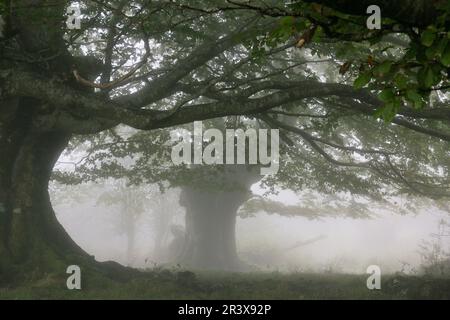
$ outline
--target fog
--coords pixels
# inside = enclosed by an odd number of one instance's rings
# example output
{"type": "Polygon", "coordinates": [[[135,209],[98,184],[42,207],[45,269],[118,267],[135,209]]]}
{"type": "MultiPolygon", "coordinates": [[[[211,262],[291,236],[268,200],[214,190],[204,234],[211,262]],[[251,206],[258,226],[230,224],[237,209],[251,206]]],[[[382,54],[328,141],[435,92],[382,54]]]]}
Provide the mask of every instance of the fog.
{"type": "MultiPolygon", "coordinates": [[[[364,273],[369,265],[379,265],[385,273],[403,272],[409,274],[419,273],[423,259],[419,249],[422,241],[432,239],[432,234],[436,233],[439,221],[447,218],[447,214],[435,208],[422,209],[419,213],[401,214],[394,212],[377,212],[371,219],[335,218],[328,217],[312,220],[301,217],[288,217],[260,212],[245,218],[238,217],[236,225],[237,252],[241,260],[253,267],[249,270],[294,272],[364,273]]],[[[105,205],[98,201],[100,195],[109,193],[102,185],[85,185],[64,188],[66,196],[57,201],[53,194],[54,206],[58,219],[74,240],[86,251],[100,261],[113,260],[125,265],[141,268],[176,267],[167,259],[167,251],[173,238],[171,234],[165,236],[160,252],[155,252],[155,234],[161,231],[150,207],[134,218],[135,228],[133,247],[129,253],[127,236],[118,227],[121,218],[117,206],[105,205]],[[83,193],[90,194],[86,198],[83,193]]],[[[168,208],[161,214],[170,216],[169,225],[183,227],[185,210],[177,203],[178,192],[172,189],[169,193],[168,208]]],[[[284,191],[271,198],[287,204],[294,204],[298,202],[297,196],[292,192],[284,191]]],[[[265,191],[256,184],[252,187],[253,193],[262,195],[265,191]]],[[[156,192],[153,197],[162,198],[163,194],[156,192]]]]}

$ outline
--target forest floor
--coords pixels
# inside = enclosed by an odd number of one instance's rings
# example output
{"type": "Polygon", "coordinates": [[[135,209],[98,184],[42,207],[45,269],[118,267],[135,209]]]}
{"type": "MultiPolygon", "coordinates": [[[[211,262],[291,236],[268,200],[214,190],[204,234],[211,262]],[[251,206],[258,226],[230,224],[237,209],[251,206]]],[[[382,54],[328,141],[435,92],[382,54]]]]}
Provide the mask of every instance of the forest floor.
{"type": "Polygon", "coordinates": [[[11,288],[0,288],[0,299],[253,299],[257,300],[262,299],[353,299],[450,299],[450,278],[446,278],[426,276],[408,276],[401,274],[386,275],[382,276],[381,290],[368,290],[366,286],[367,275],[325,274],[307,274],[303,273],[287,274],[275,272],[234,273],[208,272],[193,273],[188,271],[157,270],[129,280],[120,282],[96,276],[85,276],[82,280],[82,290],[67,290],[66,285],[66,279],[50,277],[11,288]]]}

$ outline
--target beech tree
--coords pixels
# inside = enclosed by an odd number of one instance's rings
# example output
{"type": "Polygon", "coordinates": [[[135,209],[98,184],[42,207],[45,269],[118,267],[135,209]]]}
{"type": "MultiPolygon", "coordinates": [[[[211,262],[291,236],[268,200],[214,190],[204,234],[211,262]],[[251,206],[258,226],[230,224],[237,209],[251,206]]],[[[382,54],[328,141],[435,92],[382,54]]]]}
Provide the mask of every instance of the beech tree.
{"type": "Polygon", "coordinates": [[[430,48],[448,36],[448,7],[442,6],[447,1],[398,1],[395,5],[384,1],[375,1],[390,22],[376,37],[349,37],[347,31],[337,32],[350,19],[365,20],[364,1],[316,1],[324,6],[318,8],[307,1],[298,1],[294,11],[285,3],[262,8],[246,1],[153,1],[95,0],[87,1],[18,0],[2,2],[1,15],[5,23],[0,44],[0,151],[0,275],[4,282],[32,274],[64,273],[67,265],[76,263],[97,270],[111,270],[111,265],[98,264],[73,242],[56,219],[48,196],[48,184],[55,163],[73,136],[113,131],[118,124],[148,131],[187,124],[193,121],[232,116],[252,118],[286,131],[286,149],[296,161],[289,162],[279,174],[285,185],[300,188],[307,177],[321,170],[323,174],[312,180],[321,189],[362,190],[382,195],[387,185],[394,185],[402,191],[433,197],[448,196],[448,151],[450,110],[445,94],[448,78],[448,68],[444,44],[422,59],[423,46],[430,48]],[[320,62],[305,60],[320,53],[340,64],[341,74],[349,78],[331,81],[313,70],[311,65],[320,62]],[[71,6],[79,6],[81,13],[80,29],[67,29],[67,8],[71,6]],[[405,81],[397,81],[395,89],[390,89],[391,81],[382,77],[400,69],[413,70],[407,77],[405,89],[400,87],[405,81]],[[404,67],[393,60],[404,61],[403,49],[388,47],[400,41],[406,49],[417,43],[422,43],[407,61],[415,64],[404,67]],[[370,65],[355,71],[347,62],[349,57],[366,61],[370,65]],[[370,71],[370,79],[359,80],[355,89],[353,83],[367,67],[380,69],[370,71]],[[293,29],[293,19],[285,17],[292,17],[305,21],[293,29]],[[386,150],[367,148],[374,145],[374,139],[386,150]],[[280,120],[280,116],[300,119],[294,122],[280,120]],[[383,116],[387,123],[375,119],[376,114],[383,116]],[[372,48],[361,40],[373,40],[372,48]],[[382,67],[384,60],[391,61],[389,67],[382,67]],[[373,78],[374,86],[363,88],[373,78]],[[311,155],[308,162],[302,161],[306,154],[311,155]],[[312,14],[299,15],[303,9],[312,14]],[[379,133],[373,138],[371,128],[379,133]],[[406,8],[412,8],[406,19],[406,8]],[[347,132],[346,139],[338,135],[347,132]]]}

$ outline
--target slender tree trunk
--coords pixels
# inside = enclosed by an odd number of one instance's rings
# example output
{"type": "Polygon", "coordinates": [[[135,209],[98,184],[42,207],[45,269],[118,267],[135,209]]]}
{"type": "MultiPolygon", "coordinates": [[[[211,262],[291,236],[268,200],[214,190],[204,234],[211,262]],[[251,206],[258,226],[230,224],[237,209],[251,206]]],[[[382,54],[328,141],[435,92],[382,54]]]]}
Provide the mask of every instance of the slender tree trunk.
{"type": "Polygon", "coordinates": [[[126,254],[127,264],[128,266],[132,266],[134,262],[135,237],[136,237],[135,227],[134,214],[126,210],[125,224],[127,243],[126,254]]]}
{"type": "Polygon", "coordinates": [[[167,239],[169,231],[172,218],[172,213],[171,215],[170,208],[165,208],[165,202],[161,200],[157,206],[156,205],[156,210],[155,215],[157,216],[156,223],[155,227],[152,229],[155,236],[155,240],[152,255],[156,261],[166,261],[167,257],[167,252],[164,252],[164,246],[167,246],[167,239]]]}

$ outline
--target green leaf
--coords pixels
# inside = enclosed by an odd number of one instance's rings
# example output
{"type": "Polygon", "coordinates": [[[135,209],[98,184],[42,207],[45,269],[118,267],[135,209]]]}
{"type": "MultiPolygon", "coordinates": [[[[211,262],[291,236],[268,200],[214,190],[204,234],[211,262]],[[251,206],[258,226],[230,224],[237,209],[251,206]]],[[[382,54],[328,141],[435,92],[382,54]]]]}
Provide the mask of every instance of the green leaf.
{"type": "Polygon", "coordinates": [[[423,100],[422,99],[421,95],[416,91],[411,89],[406,91],[406,96],[408,99],[409,100],[414,102],[419,101],[423,100]]]}
{"type": "Polygon", "coordinates": [[[289,28],[293,26],[295,19],[294,21],[294,17],[290,16],[286,16],[288,17],[285,17],[280,20],[280,24],[284,27],[289,28]]]}
{"type": "Polygon", "coordinates": [[[439,55],[439,47],[436,45],[434,45],[430,47],[425,51],[426,57],[430,60],[434,59],[435,57],[439,55]]]}
{"type": "Polygon", "coordinates": [[[434,80],[434,74],[432,69],[428,67],[425,73],[424,84],[426,88],[432,87],[435,81],[434,80]]]}
{"type": "Polygon", "coordinates": [[[376,113],[375,114],[376,116],[381,118],[386,122],[391,122],[397,113],[400,106],[401,105],[399,100],[394,100],[390,102],[385,104],[382,108],[378,109],[376,113]]]}
{"type": "Polygon", "coordinates": [[[440,60],[443,65],[447,67],[450,67],[450,44],[447,44],[446,48],[442,54],[441,58],[440,60]]]}
{"type": "Polygon", "coordinates": [[[394,81],[397,87],[401,90],[405,89],[408,85],[408,78],[404,75],[400,73],[399,73],[394,77],[394,81]]]}
{"type": "Polygon", "coordinates": [[[437,55],[441,58],[449,44],[449,40],[447,38],[443,38],[439,43],[437,47],[438,47],[438,53],[437,55]]]}
{"type": "Polygon", "coordinates": [[[384,89],[379,95],[380,100],[381,100],[386,103],[392,102],[395,98],[395,93],[390,89],[384,89]]]}
{"type": "Polygon", "coordinates": [[[422,96],[416,91],[411,89],[406,91],[406,98],[414,104],[414,108],[419,109],[423,108],[424,102],[422,98],[422,96]]]}
{"type": "Polygon", "coordinates": [[[367,85],[371,80],[372,78],[372,73],[370,72],[367,72],[360,74],[358,78],[354,81],[354,88],[356,89],[360,89],[367,85]]]}
{"type": "Polygon", "coordinates": [[[391,70],[393,63],[390,61],[385,61],[374,68],[374,74],[376,74],[380,76],[382,76],[386,74],[391,70]]]}
{"type": "Polygon", "coordinates": [[[434,30],[430,29],[428,29],[424,31],[421,36],[421,42],[424,46],[429,47],[432,45],[435,40],[437,36],[434,30]]]}
{"type": "Polygon", "coordinates": [[[421,86],[428,89],[435,85],[440,82],[439,70],[436,70],[436,74],[432,67],[428,66],[424,66],[419,70],[418,75],[418,79],[421,86]]]}

